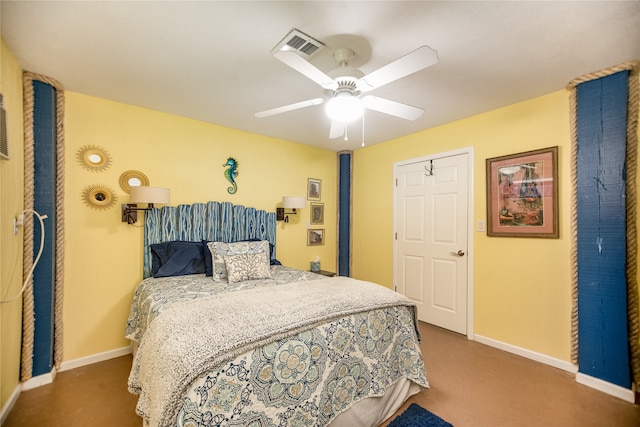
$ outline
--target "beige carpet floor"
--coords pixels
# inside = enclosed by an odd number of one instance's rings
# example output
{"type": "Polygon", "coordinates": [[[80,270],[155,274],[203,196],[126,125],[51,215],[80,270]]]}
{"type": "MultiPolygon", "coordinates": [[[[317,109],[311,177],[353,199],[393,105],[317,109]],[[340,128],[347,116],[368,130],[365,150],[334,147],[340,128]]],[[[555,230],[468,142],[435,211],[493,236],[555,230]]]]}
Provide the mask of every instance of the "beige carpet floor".
{"type": "MultiPolygon", "coordinates": [[[[467,339],[463,336],[421,323],[423,342],[421,346],[431,387],[408,400],[396,415],[403,411],[411,402],[415,402],[458,427],[636,427],[640,427],[640,406],[629,403],[577,383],[571,374],[467,339]]],[[[131,363],[131,355],[59,373],[53,383],[22,393],[2,427],[32,426],[45,427],[142,427],[141,419],[134,412],[136,397],[128,393],[126,383],[131,363]]]]}

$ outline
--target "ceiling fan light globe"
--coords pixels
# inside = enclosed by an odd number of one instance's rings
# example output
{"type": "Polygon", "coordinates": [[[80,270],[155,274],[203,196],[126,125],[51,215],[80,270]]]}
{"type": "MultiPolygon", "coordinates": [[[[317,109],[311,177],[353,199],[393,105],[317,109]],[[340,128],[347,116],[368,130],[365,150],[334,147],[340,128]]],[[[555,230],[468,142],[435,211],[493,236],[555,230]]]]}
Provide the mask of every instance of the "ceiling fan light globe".
{"type": "Polygon", "coordinates": [[[348,94],[342,95],[337,95],[329,100],[326,104],[325,110],[328,116],[333,120],[343,123],[349,123],[363,116],[364,108],[359,98],[348,94]]]}

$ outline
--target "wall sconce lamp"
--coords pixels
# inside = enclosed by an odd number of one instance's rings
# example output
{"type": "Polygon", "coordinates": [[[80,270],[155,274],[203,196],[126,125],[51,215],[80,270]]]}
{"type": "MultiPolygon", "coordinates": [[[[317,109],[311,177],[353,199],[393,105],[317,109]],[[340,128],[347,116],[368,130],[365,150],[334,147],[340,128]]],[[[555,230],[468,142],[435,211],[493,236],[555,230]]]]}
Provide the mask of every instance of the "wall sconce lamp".
{"type": "Polygon", "coordinates": [[[296,215],[297,213],[297,209],[306,207],[306,200],[304,197],[284,196],[282,202],[282,208],[276,208],[276,220],[279,221],[289,222],[289,217],[287,216],[291,214],[296,215]],[[285,209],[292,209],[290,212],[286,212],[285,209]]]}
{"type": "Polygon", "coordinates": [[[170,200],[170,189],[161,187],[139,186],[132,186],[130,189],[130,204],[122,204],[122,222],[126,222],[129,224],[133,224],[137,222],[137,212],[151,210],[154,206],[155,203],[164,204],[168,204],[170,200]],[[147,203],[147,208],[138,208],[136,203],[147,203]]]}

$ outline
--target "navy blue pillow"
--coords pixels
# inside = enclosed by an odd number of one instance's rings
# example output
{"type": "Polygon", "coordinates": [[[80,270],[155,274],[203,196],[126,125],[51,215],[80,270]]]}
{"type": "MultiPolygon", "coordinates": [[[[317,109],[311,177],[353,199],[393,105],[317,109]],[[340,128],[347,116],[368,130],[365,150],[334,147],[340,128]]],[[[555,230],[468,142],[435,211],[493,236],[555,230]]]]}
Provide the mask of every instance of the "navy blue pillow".
{"type": "MultiPolygon", "coordinates": [[[[166,246],[168,246],[168,242],[164,243],[156,244],[151,245],[151,255],[152,259],[151,266],[151,276],[155,276],[155,275],[162,265],[162,257],[157,252],[166,253],[166,246]],[[156,246],[156,250],[154,250],[154,246],[156,246]]],[[[166,260],[166,254],[165,257],[166,260]]]]}
{"type": "Polygon", "coordinates": [[[167,262],[170,257],[169,250],[169,245],[173,243],[172,241],[160,242],[162,243],[153,244],[150,246],[152,258],[152,268],[151,272],[154,276],[162,266],[162,265],[167,262]]]}
{"type": "Polygon", "coordinates": [[[202,239],[202,243],[204,258],[204,271],[206,276],[212,276],[213,274],[213,266],[212,255],[207,244],[211,241],[203,240],[202,239]]]}
{"type": "MultiPolygon", "coordinates": [[[[207,276],[213,276],[213,268],[212,255],[207,244],[211,241],[202,240],[202,244],[204,256],[204,271],[207,276]]],[[[277,259],[271,258],[274,250],[274,244],[269,243],[270,252],[269,257],[270,261],[270,265],[282,265],[277,259]]],[[[253,239],[241,240],[244,241],[258,241],[263,240],[258,238],[251,238],[253,239]]]]}
{"type": "Polygon", "coordinates": [[[204,254],[202,244],[198,242],[175,241],[151,244],[152,262],[152,273],[153,277],[161,277],[176,276],[192,274],[201,274],[205,272],[204,263],[204,254]]]}

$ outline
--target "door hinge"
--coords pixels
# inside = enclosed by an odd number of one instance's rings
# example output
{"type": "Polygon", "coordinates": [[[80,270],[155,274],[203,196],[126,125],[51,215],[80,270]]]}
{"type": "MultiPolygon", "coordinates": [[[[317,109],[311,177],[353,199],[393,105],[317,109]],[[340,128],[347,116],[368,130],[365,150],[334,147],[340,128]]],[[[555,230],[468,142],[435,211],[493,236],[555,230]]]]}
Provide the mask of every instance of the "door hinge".
{"type": "Polygon", "coordinates": [[[395,240],[397,240],[397,232],[395,232],[395,240]]]}
{"type": "Polygon", "coordinates": [[[395,185],[397,188],[398,184],[398,180],[396,177],[395,181],[395,185]]]}

